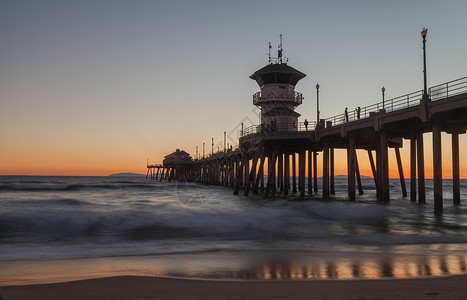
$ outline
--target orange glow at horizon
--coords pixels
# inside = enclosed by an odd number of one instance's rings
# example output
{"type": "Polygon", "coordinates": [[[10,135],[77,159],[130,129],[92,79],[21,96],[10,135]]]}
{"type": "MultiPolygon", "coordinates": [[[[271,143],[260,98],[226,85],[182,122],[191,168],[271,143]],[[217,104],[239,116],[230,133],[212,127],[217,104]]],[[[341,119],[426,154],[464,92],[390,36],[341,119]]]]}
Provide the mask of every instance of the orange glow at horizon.
{"type": "MultiPolygon", "coordinates": [[[[126,172],[146,174],[146,159],[148,158],[150,163],[160,163],[165,155],[169,154],[177,148],[186,149],[195,157],[194,151],[189,151],[190,147],[164,145],[162,148],[155,145],[150,145],[149,149],[123,144],[115,145],[115,150],[110,151],[99,145],[84,147],[77,149],[70,146],[62,146],[61,150],[58,146],[49,148],[43,145],[32,150],[24,145],[20,147],[13,147],[5,146],[0,161],[0,175],[43,175],[74,176],[105,176],[115,173],[126,172]],[[155,156],[147,153],[157,147],[155,156]]],[[[442,134],[443,179],[452,179],[451,140],[449,134],[442,134]]],[[[431,134],[425,134],[424,139],[425,163],[425,175],[427,179],[432,178],[432,151],[431,134]]],[[[335,175],[347,175],[347,155],[345,149],[335,149],[335,175]]],[[[363,150],[357,150],[357,156],[361,176],[373,176],[367,152],[363,150]]],[[[410,149],[409,140],[403,140],[403,148],[400,149],[404,175],[406,179],[410,178],[410,149]]],[[[460,178],[467,178],[467,160],[462,150],[467,148],[467,135],[460,135],[460,178]]],[[[389,148],[389,178],[400,178],[395,157],[394,149],[389,148]]],[[[318,153],[318,176],[322,176],[322,153],[318,153]]],[[[296,160],[297,166],[296,171],[298,177],[298,154],[296,160]]],[[[373,150],[373,157],[376,158],[373,150]]],[[[267,174],[267,167],[264,172],[267,174]]]]}

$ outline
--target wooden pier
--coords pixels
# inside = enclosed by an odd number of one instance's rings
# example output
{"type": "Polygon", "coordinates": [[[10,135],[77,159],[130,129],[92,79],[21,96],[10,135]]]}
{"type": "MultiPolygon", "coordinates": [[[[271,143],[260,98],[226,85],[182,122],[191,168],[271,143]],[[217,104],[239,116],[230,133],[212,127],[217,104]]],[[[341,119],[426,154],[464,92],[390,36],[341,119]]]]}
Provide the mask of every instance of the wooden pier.
{"type": "Polygon", "coordinates": [[[323,173],[321,192],[324,199],[334,193],[334,149],[345,149],[347,153],[348,196],[350,200],[356,200],[356,191],[363,192],[356,153],[357,149],[367,151],[373,174],[379,201],[390,202],[389,183],[389,149],[394,148],[401,184],[401,189],[404,197],[407,193],[400,153],[403,138],[410,141],[410,200],[426,203],[423,139],[423,133],[431,132],[433,137],[433,173],[434,209],[437,214],[443,211],[441,132],[446,132],[452,136],[453,204],[460,204],[459,143],[459,135],[467,131],[467,77],[458,79],[429,88],[429,101],[423,101],[423,90],[385,101],[383,110],[383,103],[378,103],[361,109],[359,117],[354,112],[347,117],[343,114],[315,122],[309,122],[306,127],[301,121],[296,127],[276,128],[273,132],[262,125],[247,127],[240,133],[239,148],[215,153],[208,157],[197,159],[181,164],[148,165],[148,175],[153,179],[160,179],[192,181],[207,184],[231,186],[237,195],[243,189],[243,195],[248,196],[250,192],[256,194],[262,191],[267,198],[273,193],[289,194],[298,192],[302,198],[306,194],[319,193],[317,181],[317,169],[321,168],[323,173]],[[318,163],[318,155],[322,159],[318,163]]]}
{"type": "Polygon", "coordinates": [[[364,193],[360,176],[357,150],[365,150],[368,154],[379,202],[390,203],[389,168],[389,148],[394,149],[403,196],[407,196],[404,174],[400,153],[403,139],[410,139],[410,200],[417,201],[418,188],[418,203],[426,203],[424,143],[423,134],[432,132],[434,212],[440,214],[443,210],[442,162],[442,148],[441,133],[446,132],[452,136],[453,204],[460,204],[459,135],[467,131],[467,77],[462,78],[428,88],[426,74],[426,55],[425,48],[427,31],[425,27],[421,33],[423,39],[424,89],[385,101],[384,97],[385,87],[382,88],[382,102],[349,112],[345,107],[345,113],[326,119],[321,119],[319,109],[319,84],[316,84],[317,94],[317,122],[298,121],[299,113],[294,110],[303,102],[303,95],[295,90],[297,83],[307,75],[287,64],[288,59],[283,58],[282,37],[278,48],[277,57],[272,57],[269,50],[269,63],[250,76],[262,90],[253,95],[253,104],[261,110],[259,125],[241,129],[238,149],[233,150],[225,148],[225,131],[224,136],[224,151],[214,154],[213,141],[211,156],[205,158],[203,142],[203,158],[192,160],[188,153],[179,150],[165,157],[162,166],[148,166],[148,174],[157,179],[159,170],[170,180],[196,181],[205,184],[228,185],[234,187],[234,194],[238,195],[241,187],[245,196],[263,191],[266,198],[275,193],[287,194],[299,192],[301,197],[318,192],[317,174],[319,153],[321,158],[322,178],[322,197],[326,198],[335,193],[334,184],[335,149],[346,149],[347,155],[348,199],[356,201],[356,185],[360,194],[364,193]]]}

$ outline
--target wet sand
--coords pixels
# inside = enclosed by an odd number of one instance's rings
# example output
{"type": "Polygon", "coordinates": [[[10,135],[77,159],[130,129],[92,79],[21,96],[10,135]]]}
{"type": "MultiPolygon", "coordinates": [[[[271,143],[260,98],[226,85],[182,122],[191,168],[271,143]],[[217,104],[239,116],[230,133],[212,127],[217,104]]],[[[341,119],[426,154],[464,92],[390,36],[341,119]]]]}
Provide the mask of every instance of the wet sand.
{"type": "Polygon", "coordinates": [[[458,275],[456,276],[407,279],[372,280],[349,280],[257,281],[222,281],[181,279],[138,276],[120,276],[59,283],[16,286],[0,286],[0,299],[6,300],[25,299],[137,299],[279,299],[393,299],[397,298],[406,299],[467,299],[467,275],[458,275]]]}

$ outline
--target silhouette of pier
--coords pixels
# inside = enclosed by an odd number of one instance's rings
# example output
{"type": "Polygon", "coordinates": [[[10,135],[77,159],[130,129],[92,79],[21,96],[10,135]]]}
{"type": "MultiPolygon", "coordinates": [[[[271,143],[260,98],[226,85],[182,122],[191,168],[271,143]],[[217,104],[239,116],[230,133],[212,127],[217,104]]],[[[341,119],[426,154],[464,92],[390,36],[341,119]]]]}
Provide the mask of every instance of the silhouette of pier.
{"type": "MultiPolygon", "coordinates": [[[[356,198],[356,192],[363,193],[356,150],[365,150],[368,154],[379,202],[390,202],[389,181],[389,149],[394,148],[403,197],[408,195],[400,153],[403,139],[410,139],[410,200],[426,204],[424,140],[423,133],[432,133],[433,145],[433,173],[434,211],[440,214],[443,210],[442,170],[442,131],[450,134],[452,139],[453,203],[460,204],[459,143],[459,135],[467,131],[467,76],[427,88],[426,81],[425,50],[424,55],[424,89],[385,101],[383,88],[383,101],[369,106],[359,108],[325,119],[319,117],[319,87],[317,83],[317,120],[298,122],[299,113],[294,110],[303,102],[303,95],[295,90],[297,83],[307,75],[288,65],[280,42],[277,59],[269,56],[269,64],[255,72],[250,78],[256,81],[262,91],[253,94],[253,104],[261,109],[260,124],[244,128],[240,131],[239,146],[236,150],[226,148],[224,132],[224,151],[214,152],[214,142],[212,146],[211,155],[207,157],[203,154],[202,158],[197,154],[193,161],[188,153],[179,150],[165,157],[163,165],[148,165],[148,174],[156,180],[161,170],[161,180],[194,181],[206,184],[232,186],[236,195],[242,187],[244,196],[262,191],[266,197],[278,192],[286,196],[291,192],[302,196],[319,192],[317,177],[319,162],[322,169],[322,197],[326,198],[335,193],[334,184],[335,149],[346,149],[347,155],[348,196],[353,202],[356,198]],[[318,153],[322,159],[318,162],[318,153]]],[[[425,28],[422,32],[424,51],[426,32],[425,28]]]]}
{"type": "Polygon", "coordinates": [[[393,147],[396,157],[403,195],[407,195],[404,174],[400,156],[402,138],[410,140],[410,200],[426,203],[423,133],[431,132],[433,139],[433,175],[435,212],[443,212],[442,175],[442,154],[441,131],[450,134],[452,139],[453,199],[454,204],[460,204],[459,143],[459,135],[467,131],[467,76],[429,88],[429,101],[423,101],[423,91],[418,91],[361,108],[359,119],[355,111],[346,116],[341,114],[317,122],[308,122],[306,128],[303,122],[296,123],[294,127],[278,126],[273,130],[269,130],[263,125],[252,126],[241,130],[238,149],[222,151],[203,158],[180,162],[168,162],[162,165],[148,165],[148,173],[156,180],[159,174],[170,180],[196,181],[201,183],[230,186],[234,187],[234,193],[238,194],[241,186],[246,197],[251,191],[256,195],[261,189],[266,197],[278,191],[284,195],[297,192],[301,195],[319,193],[317,179],[318,163],[321,165],[323,174],[321,192],[324,198],[334,193],[334,149],[343,149],[347,150],[348,188],[349,200],[355,200],[357,188],[360,194],[363,192],[356,153],[357,149],[367,151],[372,169],[379,201],[390,202],[389,185],[388,149],[393,147]],[[322,159],[318,162],[318,154],[322,159]]]}

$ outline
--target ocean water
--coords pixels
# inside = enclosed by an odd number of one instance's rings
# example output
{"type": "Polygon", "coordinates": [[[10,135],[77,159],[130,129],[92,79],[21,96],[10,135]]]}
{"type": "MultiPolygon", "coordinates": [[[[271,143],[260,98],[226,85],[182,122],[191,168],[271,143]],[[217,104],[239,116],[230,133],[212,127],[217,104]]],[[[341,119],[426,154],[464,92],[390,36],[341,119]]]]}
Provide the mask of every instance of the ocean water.
{"type": "Polygon", "coordinates": [[[438,216],[433,213],[433,194],[431,180],[427,180],[427,204],[421,205],[410,202],[410,197],[402,197],[399,180],[390,180],[391,203],[386,205],[377,203],[373,178],[363,178],[364,195],[357,195],[357,202],[347,200],[347,178],[336,178],[336,195],[324,201],[320,192],[303,198],[292,194],[287,197],[276,195],[266,199],[262,195],[234,196],[232,187],[210,186],[193,183],[146,180],[144,176],[116,177],[66,177],[0,176],[0,284],[12,284],[55,281],[121,274],[150,275],[216,279],[307,279],[398,278],[460,274],[466,272],[467,254],[467,180],[461,182],[461,205],[452,205],[452,180],[444,180],[444,213],[438,216]]]}

